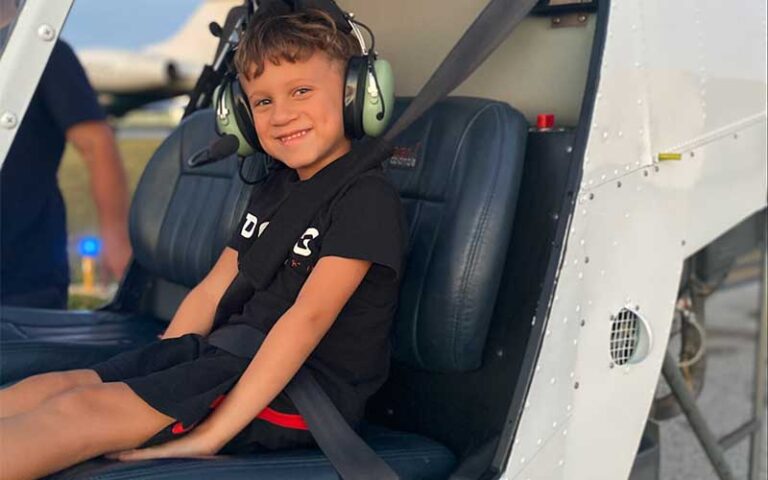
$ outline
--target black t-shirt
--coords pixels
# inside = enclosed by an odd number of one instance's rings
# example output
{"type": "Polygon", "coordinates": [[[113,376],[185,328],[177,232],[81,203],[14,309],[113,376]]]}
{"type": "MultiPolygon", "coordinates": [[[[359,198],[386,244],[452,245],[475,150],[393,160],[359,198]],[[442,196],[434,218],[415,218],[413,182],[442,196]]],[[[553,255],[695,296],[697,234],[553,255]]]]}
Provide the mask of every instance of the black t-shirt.
{"type": "Polygon", "coordinates": [[[57,182],[57,174],[66,141],[65,132],[72,126],[84,121],[105,119],[105,115],[99,104],[82,67],[70,47],[62,41],[57,41],[0,173],[0,294],[17,294],[53,286],[66,287],[69,283],[66,222],[64,202],[57,182]]]}
{"type": "MultiPolygon", "coordinates": [[[[233,312],[217,330],[232,325],[246,324],[266,334],[286,310],[292,306],[301,288],[319,259],[324,256],[336,256],[372,261],[372,266],[333,324],[306,363],[346,419],[355,424],[362,416],[365,402],[381,385],[387,376],[390,358],[390,328],[395,311],[407,240],[407,226],[398,193],[379,167],[366,173],[330,201],[315,217],[267,288],[253,293],[240,312],[233,312]]],[[[265,229],[281,201],[300,183],[294,170],[284,168],[273,173],[267,182],[254,190],[245,213],[229,244],[243,256],[256,236],[265,229]]]]}

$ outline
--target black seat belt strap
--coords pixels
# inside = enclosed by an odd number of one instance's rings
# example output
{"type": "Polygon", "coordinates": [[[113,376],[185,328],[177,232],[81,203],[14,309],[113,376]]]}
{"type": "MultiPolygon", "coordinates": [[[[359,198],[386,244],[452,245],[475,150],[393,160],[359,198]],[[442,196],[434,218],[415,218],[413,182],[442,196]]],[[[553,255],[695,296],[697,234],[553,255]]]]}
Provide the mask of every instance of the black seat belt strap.
{"type": "Polygon", "coordinates": [[[399,477],[386,462],[374,452],[352,428],[335,407],[313,375],[306,367],[302,367],[288,385],[285,390],[306,422],[319,447],[328,458],[343,480],[369,479],[374,480],[398,480],[399,477]]]}

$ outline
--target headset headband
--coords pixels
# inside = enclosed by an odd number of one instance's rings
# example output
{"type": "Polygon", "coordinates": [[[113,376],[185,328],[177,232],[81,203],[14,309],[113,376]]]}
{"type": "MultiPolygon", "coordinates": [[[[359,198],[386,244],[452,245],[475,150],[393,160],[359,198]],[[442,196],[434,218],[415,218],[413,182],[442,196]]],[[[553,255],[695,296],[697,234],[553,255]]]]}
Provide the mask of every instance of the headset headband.
{"type": "Polygon", "coordinates": [[[257,14],[274,15],[283,15],[309,9],[316,9],[328,13],[334,21],[338,29],[346,33],[350,33],[353,29],[344,11],[338,6],[334,0],[257,0],[258,9],[257,14]]]}

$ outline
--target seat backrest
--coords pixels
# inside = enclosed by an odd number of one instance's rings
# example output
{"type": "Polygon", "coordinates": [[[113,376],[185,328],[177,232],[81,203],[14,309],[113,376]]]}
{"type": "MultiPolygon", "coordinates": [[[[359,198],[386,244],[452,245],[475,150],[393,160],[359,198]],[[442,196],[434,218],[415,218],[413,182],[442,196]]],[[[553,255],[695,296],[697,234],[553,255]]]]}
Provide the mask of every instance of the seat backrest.
{"type": "MultiPolygon", "coordinates": [[[[394,331],[394,354],[398,360],[419,369],[444,372],[469,370],[479,367],[510,240],[527,136],[527,122],[521,114],[504,103],[468,97],[451,97],[438,103],[396,139],[394,155],[388,160],[388,174],[399,189],[410,227],[409,253],[394,331]]],[[[410,101],[403,98],[397,102],[394,114],[399,116],[410,101]]]]}
{"type": "MultiPolygon", "coordinates": [[[[233,156],[222,161],[194,168],[187,164],[188,159],[209,145],[216,138],[213,110],[203,110],[195,113],[183,121],[160,146],[148,163],[135,192],[130,211],[130,235],[136,262],[154,278],[153,291],[148,293],[147,311],[159,318],[170,319],[183,296],[205,276],[219,256],[246,207],[251,188],[239,179],[237,158],[233,156]]],[[[263,171],[262,162],[246,159],[246,173],[249,179],[263,171]]]]}

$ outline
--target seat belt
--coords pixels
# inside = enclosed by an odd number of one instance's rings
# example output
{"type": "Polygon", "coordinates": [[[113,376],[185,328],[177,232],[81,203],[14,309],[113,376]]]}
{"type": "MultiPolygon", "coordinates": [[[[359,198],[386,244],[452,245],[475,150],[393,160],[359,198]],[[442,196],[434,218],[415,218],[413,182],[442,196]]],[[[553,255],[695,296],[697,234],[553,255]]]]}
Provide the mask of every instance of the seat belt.
{"type": "MultiPolygon", "coordinates": [[[[302,366],[284,390],[302,416],[319,447],[327,457],[342,479],[347,480],[369,479],[376,480],[398,480],[399,477],[386,462],[377,455],[351,427],[338,410],[311,372],[306,366],[302,366]]],[[[240,324],[213,331],[207,339],[209,344],[245,358],[251,358],[254,350],[258,350],[266,337],[264,333],[250,326],[240,324]],[[234,329],[243,329],[242,335],[232,335],[234,329]],[[224,329],[232,329],[224,335],[224,329]]]]}

